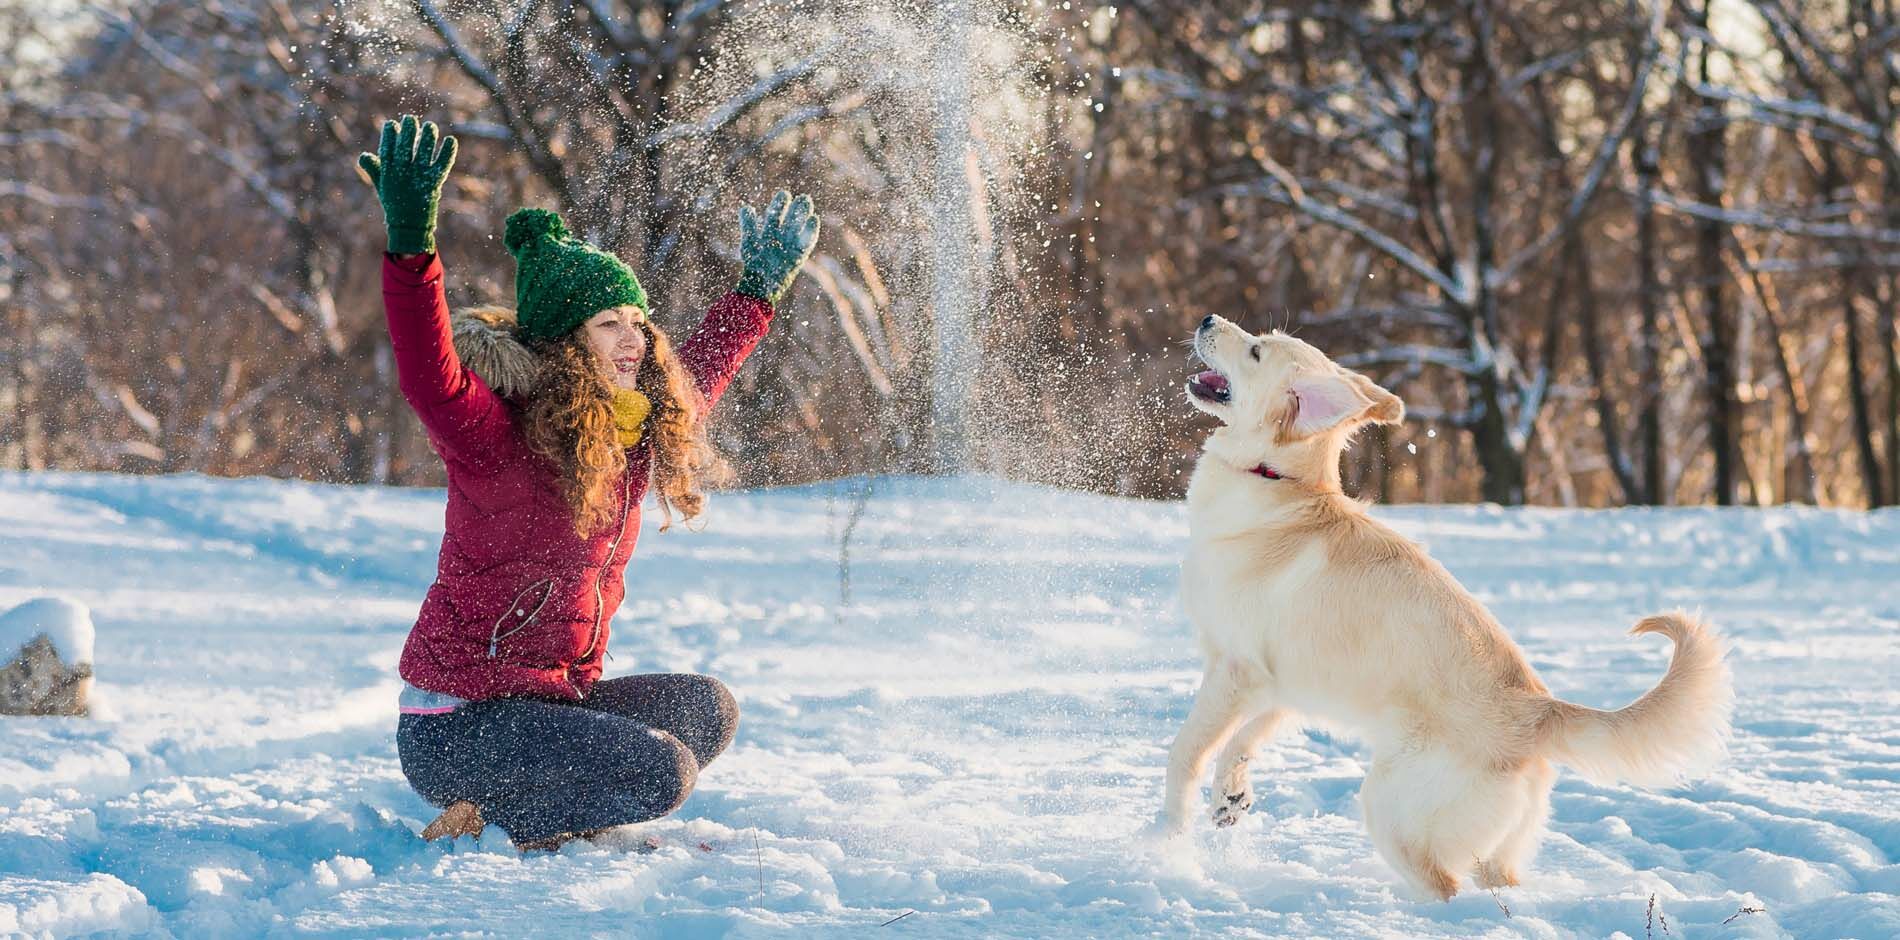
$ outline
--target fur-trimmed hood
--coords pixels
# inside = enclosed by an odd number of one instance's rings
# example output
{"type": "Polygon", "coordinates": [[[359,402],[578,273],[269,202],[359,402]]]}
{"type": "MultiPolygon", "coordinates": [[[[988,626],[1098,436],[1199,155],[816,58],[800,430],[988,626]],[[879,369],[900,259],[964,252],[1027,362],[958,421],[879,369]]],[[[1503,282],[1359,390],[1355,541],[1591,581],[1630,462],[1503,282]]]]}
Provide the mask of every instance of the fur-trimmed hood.
{"type": "Polygon", "coordinates": [[[513,310],[497,305],[484,305],[454,312],[450,319],[453,347],[461,361],[499,395],[508,399],[518,399],[532,391],[538,380],[540,369],[539,359],[518,339],[516,314],[513,310]]]}

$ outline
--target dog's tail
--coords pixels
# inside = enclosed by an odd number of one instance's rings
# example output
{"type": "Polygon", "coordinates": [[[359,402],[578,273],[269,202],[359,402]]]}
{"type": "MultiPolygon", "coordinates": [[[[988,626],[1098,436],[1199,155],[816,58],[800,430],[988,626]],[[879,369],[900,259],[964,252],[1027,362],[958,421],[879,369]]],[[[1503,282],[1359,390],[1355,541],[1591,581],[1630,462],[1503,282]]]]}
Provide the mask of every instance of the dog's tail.
{"type": "Polygon", "coordinates": [[[1625,781],[1647,785],[1665,785],[1688,773],[1712,766],[1725,753],[1733,695],[1730,673],[1724,661],[1724,644],[1709,626],[1681,612],[1647,617],[1632,627],[1631,635],[1660,633],[1669,637],[1675,647],[1668,669],[1659,683],[1631,704],[1609,712],[1552,699],[1541,725],[1550,757],[1599,782],[1625,781]]]}

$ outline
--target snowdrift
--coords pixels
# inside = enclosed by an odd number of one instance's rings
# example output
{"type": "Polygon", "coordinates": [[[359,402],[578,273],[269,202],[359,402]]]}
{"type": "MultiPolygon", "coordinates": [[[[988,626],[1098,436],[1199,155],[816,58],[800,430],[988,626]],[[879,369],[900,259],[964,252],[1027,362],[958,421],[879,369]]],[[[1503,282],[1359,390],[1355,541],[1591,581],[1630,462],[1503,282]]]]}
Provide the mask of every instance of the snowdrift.
{"type": "Polygon", "coordinates": [[[433,813],[404,784],[394,755],[395,657],[433,570],[442,493],[200,478],[0,474],[0,610],[48,594],[84,603],[97,627],[93,718],[0,719],[0,935],[257,936],[859,936],[896,917],[891,936],[1644,937],[1653,899],[1675,937],[1900,937],[1900,515],[1810,511],[1389,509],[1380,514],[1426,544],[1499,614],[1557,695],[1595,707],[1625,704],[1661,675],[1668,645],[1623,636],[1637,615],[1682,606],[1718,623],[1732,644],[1738,699],[1731,758],[1717,773],[1677,790],[1606,788],[1562,777],[1550,833],[1525,888],[1431,905],[1404,901],[1364,840],[1355,799],[1365,752],[1320,730],[1288,734],[1255,763],[1257,809],[1232,831],[1201,825],[1184,855],[1144,856],[1135,837],[1159,803],[1165,748],[1188,708],[1199,661],[1174,591],[1185,527],[1178,507],[972,480],[885,479],[716,496],[706,532],[642,533],[608,671],[701,670],[726,679],[746,710],[738,740],[676,817],[550,856],[520,857],[499,833],[446,847],[413,836],[433,813]]]}

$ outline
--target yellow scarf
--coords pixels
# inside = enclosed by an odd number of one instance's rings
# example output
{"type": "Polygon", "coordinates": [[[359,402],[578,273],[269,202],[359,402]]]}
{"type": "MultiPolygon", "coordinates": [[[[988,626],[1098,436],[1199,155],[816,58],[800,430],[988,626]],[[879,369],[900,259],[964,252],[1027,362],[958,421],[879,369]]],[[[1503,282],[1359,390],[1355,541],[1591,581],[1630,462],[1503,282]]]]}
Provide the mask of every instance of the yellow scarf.
{"type": "Polygon", "coordinates": [[[618,442],[622,448],[631,448],[641,441],[644,422],[653,409],[647,396],[637,390],[621,389],[616,388],[614,392],[613,409],[618,442]]]}

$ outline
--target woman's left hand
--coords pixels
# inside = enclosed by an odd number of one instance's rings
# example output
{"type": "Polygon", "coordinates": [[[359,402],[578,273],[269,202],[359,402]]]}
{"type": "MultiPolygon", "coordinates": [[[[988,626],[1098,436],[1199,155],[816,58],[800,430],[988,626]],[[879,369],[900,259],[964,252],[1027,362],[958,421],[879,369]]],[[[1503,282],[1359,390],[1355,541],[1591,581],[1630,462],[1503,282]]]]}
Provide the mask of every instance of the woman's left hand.
{"type": "Polygon", "coordinates": [[[775,305],[789,288],[799,269],[813,251],[821,224],[809,196],[801,195],[794,199],[782,189],[773,197],[762,217],[749,206],[741,206],[741,258],[744,269],[736,291],[742,294],[765,300],[775,305]]]}

